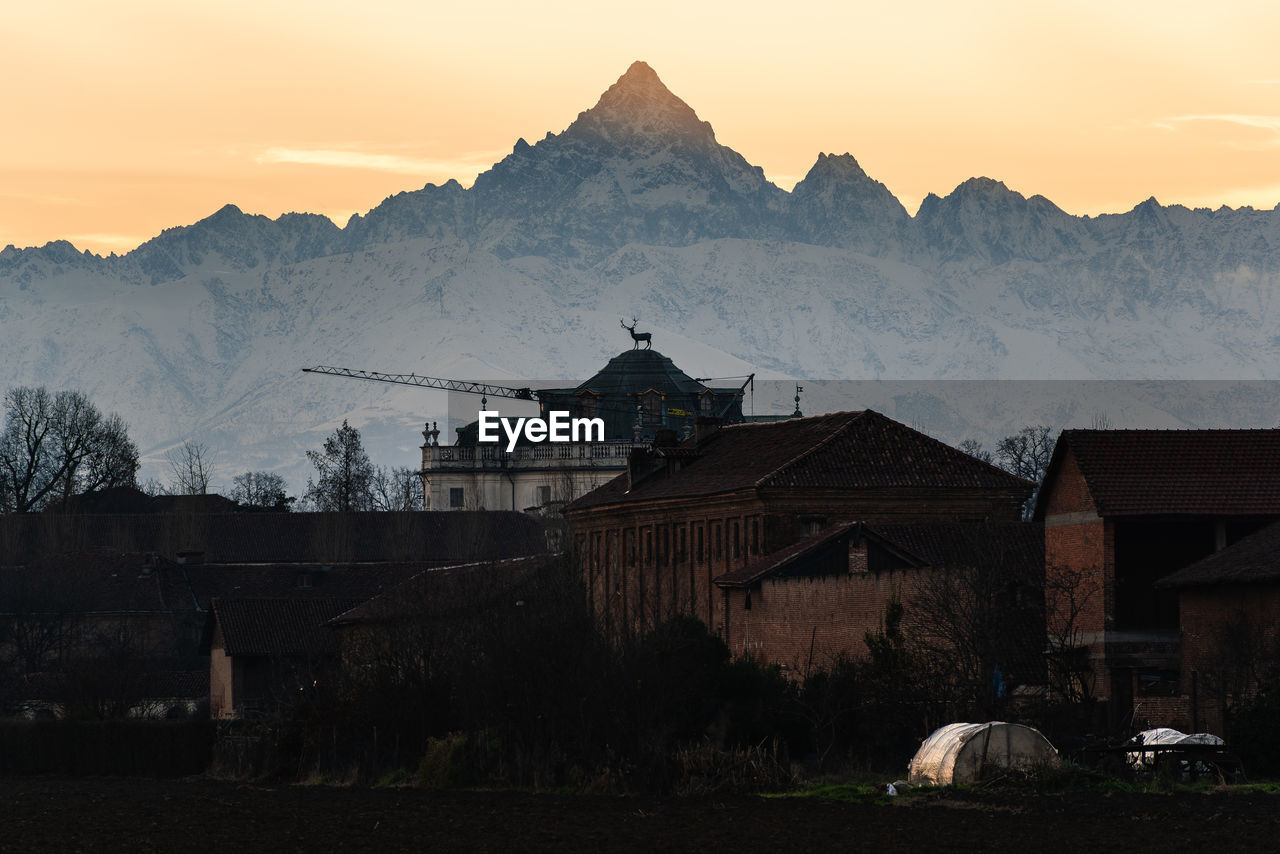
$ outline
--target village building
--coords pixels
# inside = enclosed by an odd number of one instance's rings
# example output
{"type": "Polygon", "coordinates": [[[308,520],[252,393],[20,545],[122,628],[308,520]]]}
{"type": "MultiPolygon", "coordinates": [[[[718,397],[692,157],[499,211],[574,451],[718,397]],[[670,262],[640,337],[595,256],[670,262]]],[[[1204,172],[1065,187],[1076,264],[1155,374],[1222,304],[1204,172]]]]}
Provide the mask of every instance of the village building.
{"type": "Polygon", "coordinates": [[[890,602],[903,605],[903,629],[923,648],[951,648],[958,670],[961,658],[972,657],[986,682],[998,676],[1006,691],[1024,684],[1043,685],[1043,533],[1040,526],[1019,521],[841,523],[714,579],[724,601],[723,637],[734,655],[747,655],[799,677],[830,666],[842,656],[860,657],[868,632],[880,631],[890,602]]]}
{"type": "Polygon", "coordinates": [[[1034,485],[873,411],[838,413],[766,424],[709,425],[682,443],[660,441],[651,451],[632,455],[626,472],[566,507],[574,551],[596,618],[613,631],[642,631],[675,614],[696,615],[735,650],[792,667],[810,660],[810,647],[826,655],[862,653],[863,632],[877,628],[899,580],[939,558],[879,532],[880,526],[905,523],[968,522],[1016,522],[1034,485]]]}
{"type": "Polygon", "coordinates": [[[538,401],[539,417],[547,419],[552,412],[568,412],[571,418],[601,419],[604,434],[588,440],[561,442],[531,442],[522,434],[516,447],[508,448],[505,434],[498,443],[480,443],[478,421],[457,429],[457,443],[440,445],[438,428],[430,425],[423,433],[421,477],[424,489],[424,507],[429,510],[494,509],[552,513],[573,499],[600,486],[625,469],[631,451],[647,447],[664,429],[689,436],[698,417],[712,417],[724,423],[743,422],[743,387],[710,387],[688,376],[666,356],[653,349],[633,349],[617,355],[590,379],[571,387],[539,389],[529,394],[538,401]]]}
{"type": "MultiPolygon", "coordinates": [[[[1236,617],[1241,591],[1266,591],[1268,569],[1260,570],[1256,554],[1232,547],[1280,516],[1280,430],[1065,430],[1057,442],[1036,505],[1035,518],[1044,524],[1047,628],[1059,673],[1071,672],[1087,694],[1104,704],[1106,725],[1115,730],[1146,723],[1196,731],[1216,722],[1204,712],[1204,674],[1213,667],[1213,655],[1205,653],[1209,627],[1236,617]]],[[[1262,597],[1256,607],[1269,607],[1262,597]]]]}
{"type": "Polygon", "coordinates": [[[1183,731],[1227,734],[1232,713],[1280,678],[1280,523],[1275,523],[1156,582],[1157,590],[1176,592],[1179,606],[1180,695],[1185,697],[1185,709],[1176,709],[1168,725],[1183,724],[1183,731]]]}
{"type": "MultiPolygon", "coordinates": [[[[297,651],[277,634],[321,606],[299,602],[338,602],[343,611],[429,569],[489,559],[496,560],[546,551],[545,526],[538,519],[519,513],[252,513],[146,512],[153,506],[129,498],[123,505],[138,512],[119,514],[19,514],[0,518],[0,715],[170,716],[200,713],[214,705],[223,716],[247,708],[258,710],[280,692],[261,691],[261,674],[280,676],[297,661],[297,651]],[[263,617],[258,624],[242,619],[230,628],[218,627],[222,659],[211,663],[217,600],[225,613],[263,617]]],[[[334,646],[311,643],[334,633],[317,628],[340,611],[322,613],[313,629],[296,633],[306,652],[324,660],[334,646]]],[[[196,505],[224,509],[219,501],[196,505]]]]}
{"type": "Polygon", "coordinates": [[[338,647],[338,634],[326,625],[328,621],[363,601],[326,596],[303,598],[214,598],[209,609],[202,649],[210,658],[209,671],[210,717],[218,718],[271,716],[292,707],[327,684],[334,672],[338,647]]]}

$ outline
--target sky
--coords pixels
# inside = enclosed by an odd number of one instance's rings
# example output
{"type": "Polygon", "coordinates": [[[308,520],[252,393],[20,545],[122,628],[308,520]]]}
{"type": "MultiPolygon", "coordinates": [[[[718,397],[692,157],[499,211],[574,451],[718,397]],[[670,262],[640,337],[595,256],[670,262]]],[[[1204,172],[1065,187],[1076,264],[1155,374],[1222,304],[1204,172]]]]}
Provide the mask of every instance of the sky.
{"type": "Polygon", "coordinates": [[[467,186],[523,137],[531,142],[564,129],[636,60],[643,60],[733,148],[788,190],[821,153],[851,153],[913,212],[928,192],[944,195],[970,176],[990,176],[1027,195],[1042,194],[1073,214],[1121,213],[1153,195],[1164,204],[1272,208],[1280,199],[1280,4],[1229,0],[1217,4],[1118,0],[1052,3],[910,0],[860,2],[557,2],[433,2],[429,0],[193,2],[49,0],[7,7],[0,75],[6,82],[0,143],[0,245],[31,246],[62,238],[96,253],[125,252],[170,226],[191,224],[228,203],[272,218],[293,210],[325,214],[341,225],[395,193],[454,178],[467,186]]]}

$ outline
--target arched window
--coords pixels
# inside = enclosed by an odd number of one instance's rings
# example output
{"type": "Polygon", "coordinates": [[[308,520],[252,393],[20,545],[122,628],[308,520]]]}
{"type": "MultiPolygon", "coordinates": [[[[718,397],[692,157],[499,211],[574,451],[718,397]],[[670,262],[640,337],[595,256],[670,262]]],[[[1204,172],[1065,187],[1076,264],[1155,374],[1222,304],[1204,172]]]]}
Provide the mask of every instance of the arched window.
{"type": "Polygon", "coordinates": [[[663,421],[663,399],[661,394],[653,389],[643,393],[641,397],[641,403],[644,426],[660,426],[663,421]]]}

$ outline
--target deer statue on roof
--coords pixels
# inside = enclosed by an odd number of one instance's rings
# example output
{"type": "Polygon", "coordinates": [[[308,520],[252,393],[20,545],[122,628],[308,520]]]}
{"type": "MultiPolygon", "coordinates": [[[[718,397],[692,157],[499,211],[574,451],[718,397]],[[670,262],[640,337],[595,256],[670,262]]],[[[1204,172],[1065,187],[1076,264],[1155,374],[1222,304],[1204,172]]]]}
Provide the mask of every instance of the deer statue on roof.
{"type": "Polygon", "coordinates": [[[644,349],[651,349],[651,333],[647,332],[643,333],[635,333],[635,327],[637,324],[637,320],[634,316],[632,326],[628,327],[624,321],[620,321],[621,326],[629,332],[633,341],[633,349],[637,349],[642,341],[645,344],[644,349]]]}

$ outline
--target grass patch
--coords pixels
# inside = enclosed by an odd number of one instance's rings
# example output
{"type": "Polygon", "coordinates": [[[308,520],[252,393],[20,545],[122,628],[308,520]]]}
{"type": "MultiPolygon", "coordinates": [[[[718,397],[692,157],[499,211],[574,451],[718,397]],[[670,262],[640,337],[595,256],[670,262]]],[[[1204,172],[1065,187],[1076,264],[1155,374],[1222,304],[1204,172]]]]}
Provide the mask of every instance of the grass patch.
{"type": "Polygon", "coordinates": [[[404,786],[412,785],[414,781],[414,775],[410,772],[402,768],[398,768],[384,775],[373,784],[373,788],[382,788],[404,786]]]}

